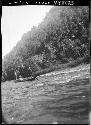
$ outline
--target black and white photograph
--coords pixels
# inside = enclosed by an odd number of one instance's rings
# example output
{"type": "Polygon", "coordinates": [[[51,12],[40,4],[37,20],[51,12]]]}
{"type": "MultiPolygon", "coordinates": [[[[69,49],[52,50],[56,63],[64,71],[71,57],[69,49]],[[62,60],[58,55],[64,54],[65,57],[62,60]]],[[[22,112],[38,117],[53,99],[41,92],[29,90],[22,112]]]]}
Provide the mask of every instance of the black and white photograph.
{"type": "Polygon", "coordinates": [[[91,39],[89,33],[91,29],[89,15],[90,15],[89,6],[64,6],[42,5],[23,5],[21,6],[2,6],[1,28],[2,42],[2,67],[1,90],[2,119],[2,124],[89,124],[91,119],[90,112],[90,76],[90,41],[91,39]]]}

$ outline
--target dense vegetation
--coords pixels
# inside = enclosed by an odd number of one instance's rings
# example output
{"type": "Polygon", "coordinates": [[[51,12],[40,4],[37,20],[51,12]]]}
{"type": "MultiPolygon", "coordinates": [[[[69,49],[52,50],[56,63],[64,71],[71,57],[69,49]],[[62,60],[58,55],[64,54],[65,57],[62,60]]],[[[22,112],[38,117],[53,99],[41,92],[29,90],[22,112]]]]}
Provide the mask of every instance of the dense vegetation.
{"type": "Polygon", "coordinates": [[[40,72],[44,70],[49,69],[49,70],[53,67],[57,67],[58,65],[65,64],[72,64],[74,61],[79,62],[79,60],[84,63],[89,63],[90,55],[90,48],[89,42],[90,44],[89,31],[89,10],[88,6],[57,6],[52,8],[38,27],[34,27],[28,32],[23,35],[21,39],[8,55],[6,55],[2,62],[2,72],[3,80],[9,80],[14,79],[14,72],[19,66],[22,67],[22,64],[25,68],[23,69],[27,69],[30,65],[33,74],[37,72],[40,72]]]}

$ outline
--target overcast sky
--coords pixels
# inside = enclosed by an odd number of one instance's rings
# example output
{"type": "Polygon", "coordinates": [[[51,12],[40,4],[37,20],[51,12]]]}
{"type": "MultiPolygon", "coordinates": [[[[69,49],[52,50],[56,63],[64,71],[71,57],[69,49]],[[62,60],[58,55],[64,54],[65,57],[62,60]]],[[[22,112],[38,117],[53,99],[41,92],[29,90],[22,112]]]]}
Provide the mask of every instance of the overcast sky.
{"type": "Polygon", "coordinates": [[[1,24],[2,40],[2,57],[4,57],[7,53],[11,51],[12,49],[21,38],[23,34],[27,32],[28,31],[30,31],[33,26],[38,26],[38,24],[42,21],[46,14],[52,7],[53,6],[50,6],[46,5],[48,6],[41,5],[43,6],[35,5],[36,6],[32,5],[27,5],[25,6],[3,6],[2,9],[2,15],[1,24]]]}

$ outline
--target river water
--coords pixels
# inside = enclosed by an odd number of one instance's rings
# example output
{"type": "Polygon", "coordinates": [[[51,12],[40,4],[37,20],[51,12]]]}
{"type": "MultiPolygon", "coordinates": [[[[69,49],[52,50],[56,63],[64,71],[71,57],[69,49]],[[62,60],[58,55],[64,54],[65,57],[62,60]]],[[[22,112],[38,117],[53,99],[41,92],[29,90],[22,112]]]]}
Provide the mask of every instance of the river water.
{"type": "Polygon", "coordinates": [[[90,79],[89,81],[90,75],[90,66],[88,65],[83,65],[77,67],[59,71],[57,71],[43,75],[39,76],[35,81],[31,81],[19,82],[15,83],[14,81],[9,81],[2,83],[1,87],[2,101],[2,108],[4,116],[8,123],[29,124],[88,124],[89,122],[89,110],[90,112],[89,104],[90,96],[89,98],[90,84],[90,79]]]}

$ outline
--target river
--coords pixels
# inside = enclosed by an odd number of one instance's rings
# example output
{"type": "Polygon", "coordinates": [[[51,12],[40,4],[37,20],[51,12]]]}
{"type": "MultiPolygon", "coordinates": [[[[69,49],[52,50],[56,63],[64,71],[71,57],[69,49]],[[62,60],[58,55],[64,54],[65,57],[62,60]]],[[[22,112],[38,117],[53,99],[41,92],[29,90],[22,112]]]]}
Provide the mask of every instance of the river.
{"type": "Polygon", "coordinates": [[[88,124],[89,122],[89,113],[90,109],[89,106],[89,102],[90,96],[89,98],[90,88],[90,79],[89,81],[90,75],[90,65],[81,65],[74,68],[68,68],[64,70],[62,70],[56,71],[39,76],[37,80],[31,81],[19,82],[15,83],[13,80],[4,82],[1,84],[2,104],[2,108],[4,116],[8,123],[25,124],[88,124]]]}

